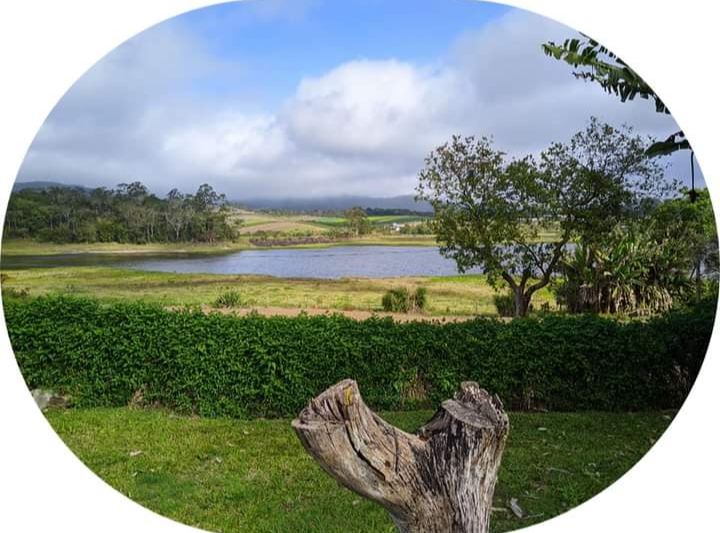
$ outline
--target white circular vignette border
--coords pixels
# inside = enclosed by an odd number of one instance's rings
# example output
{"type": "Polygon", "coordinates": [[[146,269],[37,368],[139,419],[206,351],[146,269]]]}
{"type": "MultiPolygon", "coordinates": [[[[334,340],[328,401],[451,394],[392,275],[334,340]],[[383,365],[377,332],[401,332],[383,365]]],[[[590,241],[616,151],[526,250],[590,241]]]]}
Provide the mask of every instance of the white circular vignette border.
{"type": "MultiPolygon", "coordinates": [[[[151,3],[114,0],[6,0],[0,6],[0,65],[4,73],[0,102],[0,177],[0,207],[3,220],[12,184],[30,143],[53,106],[79,77],[115,46],[152,25],[184,11],[214,4],[206,0],[155,0],[151,3]]],[[[97,532],[176,533],[195,530],[153,513],[115,491],[82,464],[51,429],[27,391],[16,364],[5,328],[0,326],[0,403],[3,407],[0,468],[0,530],[15,533],[49,530],[79,533],[97,532]]],[[[717,18],[713,4],[704,0],[637,2],[618,0],[591,3],[574,0],[516,0],[507,3],[539,13],[593,36],[619,54],[660,93],[693,144],[715,205],[720,205],[720,197],[713,189],[720,181],[714,178],[720,168],[720,153],[713,144],[713,133],[720,121],[720,110],[712,104],[716,91],[713,57],[720,49],[714,37],[717,18]]],[[[716,449],[720,434],[714,407],[720,404],[720,367],[717,360],[718,342],[715,334],[695,387],[673,423],[651,451],[616,484],[576,509],[531,528],[532,532],[587,533],[614,531],[709,531],[717,521],[715,480],[720,474],[720,456],[716,449]]]]}

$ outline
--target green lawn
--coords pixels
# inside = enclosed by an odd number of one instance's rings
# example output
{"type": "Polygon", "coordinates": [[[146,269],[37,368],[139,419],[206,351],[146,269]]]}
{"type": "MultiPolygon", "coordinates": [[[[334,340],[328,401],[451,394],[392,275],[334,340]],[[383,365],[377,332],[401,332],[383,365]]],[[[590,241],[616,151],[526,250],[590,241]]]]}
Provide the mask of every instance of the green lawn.
{"type": "MultiPolygon", "coordinates": [[[[313,308],[335,310],[381,311],[382,295],[391,288],[403,286],[413,291],[420,286],[428,288],[427,314],[434,316],[473,315],[496,315],[493,299],[495,292],[483,275],[444,277],[413,277],[374,279],[350,279],[332,280],[290,279],[253,275],[191,274],[138,271],[109,267],[68,267],[2,271],[8,278],[2,283],[5,289],[28,290],[31,296],[47,294],[64,294],[90,296],[105,302],[144,301],[170,306],[188,304],[193,305],[212,304],[222,293],[232,290],[241,293],[242,307],[313,308]]],[[[535,294],[532,302],[538,309],[544,301],[554,307],[554,298],[549,290],[544,289],[535,294]]]]}
{"type": "MultiPolygon", "coordinates": [[[[119,408],[84,410],[47,410],[46,417],[68,446],[90,468],[113,487],[148,508],[176,520],[208,530],[228,533],[313,532],[372,533],[396,531],[383,509],[340,487],[318,467],[302,448],[286,420],[249,420],[185,418],[162,411],[119,408]]],[[[596,413],[576,414],[542,414],[510,413],[511,430],[495,496],[492,530],[498,532],[520,528],[551,518],[589,499],[619,478],[642,457],[670,423],[671,413],[623,414],[596,413]],[[516,498],[529,517],[518,519],[507,508],[510,498],[516,498]]],[[[413,430],[432,416],[430,412],[384,413],[385,419],[406,430],[413,430]]]]}

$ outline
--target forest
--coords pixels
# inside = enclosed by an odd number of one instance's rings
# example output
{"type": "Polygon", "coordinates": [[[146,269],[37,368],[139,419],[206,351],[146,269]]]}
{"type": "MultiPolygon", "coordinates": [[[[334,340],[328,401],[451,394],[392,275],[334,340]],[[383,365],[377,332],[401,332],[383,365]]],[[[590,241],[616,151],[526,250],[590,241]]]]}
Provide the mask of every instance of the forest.
{"type": "Polygon", "coordinates": [[[111,242],[141,244],[155,242],[212,242],[233,239],[234,231],[228,220],[228,210],[225,195],[217,192],[208,184],[201,185],[195,194],[184,194],[173,188],[163,199],[153,195],[142,182],[120,183],[114,190],[103,187],[88,191],[82,188],[52,187],[45,189],[26,189],[14,192],[11,196],[4,225],[4,238],[31,238],[39,241],[59,243],[96,242],[111,242]]]}

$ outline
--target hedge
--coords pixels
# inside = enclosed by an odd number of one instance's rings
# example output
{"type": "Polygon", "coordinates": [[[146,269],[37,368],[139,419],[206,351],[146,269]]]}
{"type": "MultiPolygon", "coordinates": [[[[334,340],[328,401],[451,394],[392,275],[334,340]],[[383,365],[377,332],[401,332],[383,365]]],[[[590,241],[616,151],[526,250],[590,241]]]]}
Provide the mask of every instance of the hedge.
{"type": "Polygon", "coordinates": [[[63,297],[43,297],[35,299],[7,301],[5,307],[8,331],[21,370],[30,388],[49,388],[69,394],[77,406],[124,406],[133,399],[203,416],[289,416],[297,414],[308,400],[335,382],[348,377],[356,379],[367,402],[376,409],[414,409],[420,404],[435,405],[452,394],[462,380],[473,380],[497,395],[512,409],[591,410],[642,410],[680,407],[699,370],[710,338],[714,319],[714,304],[672,313],[646,321],[622,322],[590,315],[574,316],[554,315],[503,322],[489,318],[456,323],[396,323],[386,317],[357,321],[341,316],[262,317],[256,314],[241,318],[215,314],[205,315],[198,310],[168,311],[158,306],[136,303],[104,306],[92,300],[63,297]]]}

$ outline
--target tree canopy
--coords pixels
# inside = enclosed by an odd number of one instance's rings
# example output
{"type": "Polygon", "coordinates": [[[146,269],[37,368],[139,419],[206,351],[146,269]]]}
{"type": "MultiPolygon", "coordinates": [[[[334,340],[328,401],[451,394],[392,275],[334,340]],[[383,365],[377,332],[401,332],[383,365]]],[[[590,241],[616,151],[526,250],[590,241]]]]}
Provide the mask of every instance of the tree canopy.
{"type": "Polygon", "coordinates": [[[98,188],[88,192],[82,189],[63,187],[51,187],[47,189],[25,189],[11,194],[4,226],[4,236],[9,237],[33,238],[41,241],[66,242],[128,242],[133,243],[195,241],[209,242],[233,238],[234,232],[227,219],[224,195],[216,193],[211,186],[206,184],[201,185],[196,194],[182,194],[176,189],[171,190],[164,200],[152,194],[141,182],[121,183],[114,189],[98,188]]]}
{"type": "Polygon", "coordinates": [[[343,215],[351,232],[356,236],[362,235],[367,233],[370,231],[371,227],[368,216],[363,207],[355,206],[346,210],[343,215]]]}
{"type": "Polygon", "coordinates": [[[419,175],[416,198],[430,202],[435,212],[433,226],[443,255],[454,259],[460,272],[480,266],[495,286],[506,283],[515,297],[515,316],[525,316],[533,294],[549,284],[561,258],[566,244],[573,238],[588,238],[608,230],[619,220],[636,212],[643,201],[662,189],[662,166],[644,156],[648,141],[633,134],[630,127],[615,128],[592,118],[586,129],[578,133],[567,143],[555,143],[542,153],[538,162],[532,156],[510,159],[501,151],[495,149],[490,139],[454,136],[451,141],[434,150],[425,160],[425,166],[419,175]],[[543,242],[540,232],[550,228],[557,234],[555,242],[543,242]]]}

